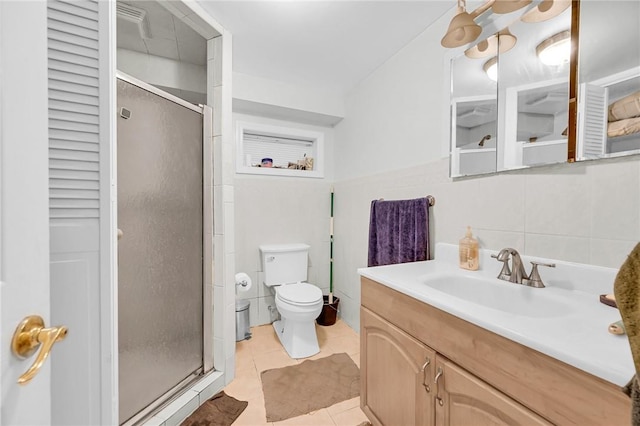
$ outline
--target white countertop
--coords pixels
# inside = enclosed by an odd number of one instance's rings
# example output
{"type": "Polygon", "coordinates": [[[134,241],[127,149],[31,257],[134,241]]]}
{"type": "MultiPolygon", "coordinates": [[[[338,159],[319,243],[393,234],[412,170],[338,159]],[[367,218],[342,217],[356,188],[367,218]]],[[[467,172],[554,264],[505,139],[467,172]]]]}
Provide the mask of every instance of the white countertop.
{"type": "Polygon", "coordinates": [[[534,260],[557,263],[554,269],[540,267],[540,273],[547,288],[538,289],[495,279],[501,268],[501,263],[489,257],[496,251],[481,250],[480,271],[466,271],[457,266],[457,245],[437,244],[435,260],[358,269],[359,274],[495,333],[564,362],[593,375],[623,387],[634,374],[635,370],[627,336],[612,335],[607,331],[610,324],[621,319],[619,311],[599,302],[599,294],[613,293],[613,282],[617,273],[616,269],[522,256],[528,274],[530,270],[529,260],[534,260]],[[508,297],[522,297],[535,305],[540,304],[540,312],[533,316],[499,310],[456,297],[431,287],[425,283],[434,278],[456,279],[453,275],[474,279],[480,277],[498,285],[510,286],[508,297]],[[556,312],[547,314],[545,308],[553,304],[556,312]],[[558,312],[558,304],[569,307],[566,311],[558,312]]]}

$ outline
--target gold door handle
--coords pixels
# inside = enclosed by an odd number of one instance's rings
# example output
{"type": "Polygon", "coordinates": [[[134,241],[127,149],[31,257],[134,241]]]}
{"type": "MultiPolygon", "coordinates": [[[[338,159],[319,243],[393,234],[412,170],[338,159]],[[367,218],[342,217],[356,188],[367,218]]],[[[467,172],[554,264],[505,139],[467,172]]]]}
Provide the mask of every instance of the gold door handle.
{"type": "Polygon", "coordinates": [[[12,351],[17,358],[25,359],[31,356],[37,350],[38,346],[42,346],[33,364],[18,380],[18,384],[26,384],[34,378],[48,357],[55,342],[65,339],[68,329],[64,326],[45,328],[43,318],[34,314],[25,318],[17,327],[12,339],[12,351]]]}

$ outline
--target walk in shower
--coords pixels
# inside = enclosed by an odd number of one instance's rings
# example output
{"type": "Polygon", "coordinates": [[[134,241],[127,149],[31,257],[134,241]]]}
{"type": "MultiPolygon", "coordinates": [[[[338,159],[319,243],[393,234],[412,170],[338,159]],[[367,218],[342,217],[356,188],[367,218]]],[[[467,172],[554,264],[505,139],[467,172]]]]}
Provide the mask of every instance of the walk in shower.
{"type": "Polygon", "coordinates": [[[117,107],[118,293],[119,423],[136,421],[168,400],[204,372],[203,284],[203,184],[203,136],[203,108],[183,102],[145,84],[121,75],[117,81],[117,107]]]}

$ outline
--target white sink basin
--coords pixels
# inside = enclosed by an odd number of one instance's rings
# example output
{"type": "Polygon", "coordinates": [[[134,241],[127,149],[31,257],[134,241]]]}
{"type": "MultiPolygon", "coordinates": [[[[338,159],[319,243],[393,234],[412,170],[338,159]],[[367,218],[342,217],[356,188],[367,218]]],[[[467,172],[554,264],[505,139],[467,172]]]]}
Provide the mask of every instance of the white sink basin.
{"type": "Polygon", "coordinates": [[[521,256],[529,272],[529,261],[556,263],[556,267],[540,271],[546,288],[533,288],[496,279],[502,265],[490,256],[498,251],[480,250],[480,270],[468,271],[458,268],[459,254],[457,245],[438,243],[435,260],[358,269],[360,275],[464,320],[580,369],[617,385],[624,386],[635,371],[627,337],[608,334],[608,325],[621,319],[619,311],[599,302],[599,295],[612,292],[617,269],[573,263],[560,260],[521,256]]]}
{"type": "Polygon", "coordinates": [[[461,274],[445,274],[443,275],[431,275],[424,277],[423,283],[431,288],[449,295],[481,306],[516,315],[538,318],[558,317],[569,314],[572,310],[570,304],[558,299],[556,295],[553,299],[545,294],[545,288],[534,288],[501,280],[477,276],[469,276],[461,274]]]}

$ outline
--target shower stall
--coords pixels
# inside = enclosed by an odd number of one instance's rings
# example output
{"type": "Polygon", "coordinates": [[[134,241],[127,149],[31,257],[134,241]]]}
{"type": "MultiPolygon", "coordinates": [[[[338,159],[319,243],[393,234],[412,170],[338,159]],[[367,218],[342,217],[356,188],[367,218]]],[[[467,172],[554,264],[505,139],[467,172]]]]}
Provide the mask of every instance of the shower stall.
{"type": "Polygon", "coordinates": [[[204,107],[193,105],[120,73],[117,80],[117,107],[118,311],[119,423],[134,423],[164,404],[205,371],[205,315],[203,311],[204,289],[204,246],[207,227],[203,222],[203,208],[205,204],[203,160],[207,145],[203,141],[204,107]]]}

